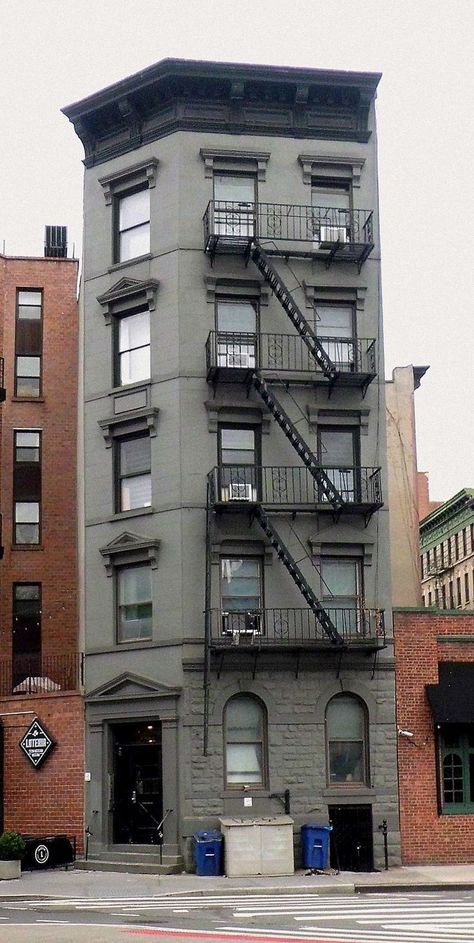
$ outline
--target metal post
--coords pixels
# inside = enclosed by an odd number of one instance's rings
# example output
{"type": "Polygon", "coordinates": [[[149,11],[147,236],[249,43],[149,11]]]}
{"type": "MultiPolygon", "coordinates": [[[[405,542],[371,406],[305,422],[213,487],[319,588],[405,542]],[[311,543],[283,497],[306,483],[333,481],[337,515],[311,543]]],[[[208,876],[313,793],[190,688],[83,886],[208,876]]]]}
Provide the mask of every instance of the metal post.
{"type": "Polygon", "coordinates": [[[389,868],[388,861],[388,828],[387,821],[385,818],[379,826],[379,830],[382,832],[384,843],[384,853],[385,869],[387,872],[389,868]]]}

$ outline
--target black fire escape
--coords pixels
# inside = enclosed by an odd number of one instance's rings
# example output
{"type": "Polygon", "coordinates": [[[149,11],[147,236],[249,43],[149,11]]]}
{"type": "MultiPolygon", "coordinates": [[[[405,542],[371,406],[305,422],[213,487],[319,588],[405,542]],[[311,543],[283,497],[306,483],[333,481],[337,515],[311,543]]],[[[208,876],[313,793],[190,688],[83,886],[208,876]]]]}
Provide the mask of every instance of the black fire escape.
{"type": "MultiPolygon", "coordinates": [[[[226,653],[245,652],[254,656],[254,672],[260,652],[292,651],[299,658],[304,651],[342,651],[352,648],[376,653],[385,643],[383,610],[362,608],[348,610],[326,607],[317,597],[269,516],[277,511],[330,513],[335,520],[342,514],[362,514],[366,521],[382,504],[379,468],[334,469],[324,467],[307,444],[272,389],[275,379],[288,388],[292,381],[325,384],[330,392],[343,376],[344,384],[361,387],[363,394],[375,375],[374,342],[367,342],[365,356],[354,338],[343,342],[352,345],[350,360],[346,355],[333,360],[329,352],[340,350],[339,339],[318,337],[300,310],[278,272],[254,235],[255,222],[250,232],[231,237],[216,232],[211,240],[209,208],[205,220],[205,251],[212,257],[218,251],[237,251],[255,264],[284,309],[297,333],[290,335],[269,335],[211,332],[206,345],[207,378],[214,388],[220,383],[240,383],[257,393],[295,450],[302,464],[293,467],[255,466],[216,467],[208,475],[206,613],[206,683],[208,687],[212,661],[217,655],[219,672],[226,653]],[[278,558],[286,568],[306,603],[305,609],[266,609],[262,612],[226,613],[211,608],[211,536],[213,515],[227,512],[246,514],[261,527],[278,558]]],[[[360,265],[370,250],[366,245],[355,261],[360,265]]]]}

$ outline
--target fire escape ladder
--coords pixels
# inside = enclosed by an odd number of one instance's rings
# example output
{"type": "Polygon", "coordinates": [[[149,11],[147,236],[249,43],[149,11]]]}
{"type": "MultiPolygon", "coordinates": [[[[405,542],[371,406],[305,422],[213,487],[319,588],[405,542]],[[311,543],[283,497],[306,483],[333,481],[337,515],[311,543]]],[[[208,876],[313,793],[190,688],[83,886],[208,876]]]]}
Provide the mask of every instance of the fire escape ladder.
{"type": "Polygon", "coordinates": [[[290,292],[282,280],[279,274],[270,262],[267,255],[257,242],[252,242],[249,249],[249,255],[277,297],[306,346],[326,377],[333,382],[336,378],[338,371],[328,356],[324,348],[294,300],[290,292]]]}
{"type": "Polygon", "coordinates": [[[344,503],[341,495],[321,466],[313,452],[311,451],[291,420],[267,384],[258,373],[252,372],[251,382],[295,449],[317,483],[320,490],[324,496],[332,505],[336,513],[341,513],[344,503]]]}
{"type": "Polygon", "coordinates": [[[323,607],[303,575],[299,567],[261,506],[257,505],[254,510],[254,514],[276,552],[278,557],[283,563],[326,634],[332,643],[336,645],[343,645],[343,640],[323,607]]]}

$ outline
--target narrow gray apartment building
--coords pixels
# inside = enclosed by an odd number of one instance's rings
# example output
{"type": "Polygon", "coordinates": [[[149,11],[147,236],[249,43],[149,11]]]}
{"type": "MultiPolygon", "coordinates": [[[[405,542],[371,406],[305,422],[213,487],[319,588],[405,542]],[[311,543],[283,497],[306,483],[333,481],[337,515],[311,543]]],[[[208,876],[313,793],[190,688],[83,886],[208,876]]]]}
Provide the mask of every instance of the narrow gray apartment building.
{"type": "Polygon", "coordinates": [[[383,820],[388,823],[390,862],[399,860],[393,645],[391,628],[383,354],[374,101],[380,75],[168,59],[64,109],[85,148],[85,228],[83,282],[84,609],[87,747],[86,803],[91,855],[100,860],[148,861],[169,869],[190,866],[193,832],[219,826],[221,819],[294,821],[296,862],[302,824],[333,822],[332,861],[346,871],[384,866],[383,820]]]}

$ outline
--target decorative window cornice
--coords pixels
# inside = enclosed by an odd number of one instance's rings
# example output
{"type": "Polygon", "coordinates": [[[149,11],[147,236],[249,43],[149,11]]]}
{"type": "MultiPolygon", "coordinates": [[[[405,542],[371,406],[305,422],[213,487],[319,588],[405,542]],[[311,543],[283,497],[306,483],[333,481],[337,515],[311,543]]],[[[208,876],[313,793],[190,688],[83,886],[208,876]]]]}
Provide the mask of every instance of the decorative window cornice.
{"type": "Polygon", "coordinates": [[[335,156],[328,156],[300,154],[298,160],[302,168],[303,174],[303,183],[310,186],[313,176],[328,177],[338,177],[352,180],[352,186],[356,188],[360,187],[360,181],[362,169],[365,163],[365,158],[359,157],[335,156]]]}
{"type": "Polygon", "coordinates": [[[125,532],[99,550],[104,560],[107,576],[112,576],[115,567],[143,562],[149,563],[152,569],[156,569],[158,565],[158,554],[161,542],[159,539],[138,536],[129,532],[125,532]]]}
{"type": "Polygon", "coordinates": [[[114,439],[119,438],[131,434],[137,434],[141,432],[149,432],[151,437],[155,437],[157,433],[157,421],[160,410],[156,407],[147,407],[135,410],[130,414],[116,416],[101,420],[98,420],[98,424],[102,431],[107,449],[111,447],[114,439]]]}
{"type": "Polygon", "coordinates": [[[217,433],[218,429],[218,424],[223,422],[238,423],[261,426],[262,434],[269,434],[271,427],[271,413],[267,410],[252,403],[231,401],[222,401],[218,402],[211,400],[204,403],[208,413],[208,431],[212,433],[217,433]]]}
{"type": "Polygon", "coordinates": [[[146,185],[150,188],[155,187],[159,161],[154,157],[131,166],[103,177],[99,178],[99,183],[103,188],[106,205],[110,205],[115,194],[128,190],[135,186],[146,185]]]}
{"type": "Polygon", "coordinates": [[[214,304],[216,295],[246,297],[253,297],[258,298],[261,306],[268,306],[270,290],[268,286],[257,279],[249,277],[228,274],[226,275],[205,275],[204,280],[207,291],[206,301],[214,304]]]}
{"type": "Polygon", "coordinates": [[[364,309],[366,299],[367,287],[365,286],[343,287],[339,286],[323,286],[311,281],[303,281],[303,285],[305,293],[305,307],[313,309],[317,305],[317,301],[339,303],[350,303],[355,304],[356,310],[362,312],[364,309]]]}
{"type": "Polygon", "coordinates": [[[359,427],[361,435],[367,435],[368,429],[370,409],[366,408],[361,408],[357,410],[343,410],[326,406],[323,409],[313,405],[307,405],[307,411],[310,424],[317,426],[352,426],[359,427]]]}
{"type": "Polygon", "coordinates": [[[309,537],[309,542],[311,549],[311,553],[314,558],[320,559],[323,557],[350,557],[362,559],[364,566],[371,566],[375,543],[372,539],[359,544],[355,544],[349,540],[345,541],[343,537],[339,538],[337,543],[330,543],[323,540],[319,537],[309,537]]]}
{"type": "Polygon", "coordinates": [[[155,310],[157,294],[160,284],[158,280],[152,278],[145,280],[133,279],[124,277],[104,293],[96,298],[102,307],[106,323],[110,324],[112,317],[124,313],[129,309],[142,305],[147,306],[150,311],[155,310]]]}
{"type": "Polygon", "coordinates": [[[270,157],[270,152],[263,152],[244,149],[240,149],[221,147],[219,148],[201,148],[200,155],[204,162],[206,178],[212,178],[214,173],[223,170],[244,170],[255,172],[259,181],[265,181],[266,177],[266,167],[270,157]]]}

